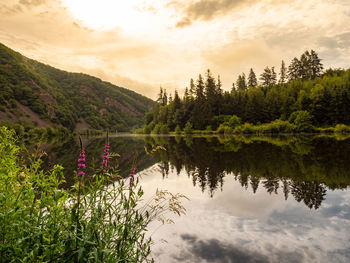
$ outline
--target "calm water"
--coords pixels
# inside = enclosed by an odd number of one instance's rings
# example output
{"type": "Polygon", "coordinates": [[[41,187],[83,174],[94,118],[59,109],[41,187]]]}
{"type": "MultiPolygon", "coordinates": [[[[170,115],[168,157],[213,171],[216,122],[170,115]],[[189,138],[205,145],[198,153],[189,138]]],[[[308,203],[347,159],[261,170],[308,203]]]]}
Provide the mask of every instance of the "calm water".
{"type": "MultiPolygon", "coordinates": [[[[233,137],[229,138],[211,137],[116,137],[110,138],[111,150],[120,154],[119,163],[121,174],[126,176],[137,152],[137,168],[145,194],[146,200],[152,196],[157,188],[185,194],[191,200],[182,202],[187,210],[186,216],[174,217],[176,224],[163,226],[159,228],[159,224],[152,224],[149,233],[154,240],[153,255],[157,262],[350,262],[350,139],[339,137],[322,137],[233,137]],[[166,150],[159,150],[151,154],[146,154],[145,149],[149,152],[161,144],[166,150]]],[[[72,178],[73,168],[78,151],[75,141],[70,141],[57,145],[43,145],[48,154],[45,158],[45,166],[58,162],[66,168],[66,177],[72,178]]],[[[102,138],[85,139],[87,156],[100,156],[103,150],[104,142],[102,138]]],[[[87,162],[99,164],[100,160],[90,158],[87,162]]],[[[68,180],[67,187],[73,182],[68,180]]]]}

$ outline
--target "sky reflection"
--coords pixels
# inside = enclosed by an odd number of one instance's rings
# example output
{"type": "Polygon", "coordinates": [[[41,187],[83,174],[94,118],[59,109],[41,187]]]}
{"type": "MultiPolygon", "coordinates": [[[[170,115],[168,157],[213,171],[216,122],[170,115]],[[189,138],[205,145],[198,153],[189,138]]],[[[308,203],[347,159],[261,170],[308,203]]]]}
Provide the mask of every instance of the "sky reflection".
{"type": "MultiPolygon", "coordinates": [[[[350,217],[350,207],[347,203],[350,199],[350,193],[346,190],[327,190],[327,194],[320,208],[316,210],[308,207],[292,198],[285,199],[283,193],[269,193],[261,186],[254,195],[252,190],[243,188],[238,181],[235,181],[233,173],[225,175],[222,191],[218,188],[212,197],[207,193],[201,191],[200,187],[194,187],[192,179],[188,177],[186,172],[182,169],[179,175],[174,171],[170,171],[168,177],[163,180],[157,164],[141,173],[141,182],[146,194],[146,200],[154,193],[156,188],[169,190],[174,193],[179,192],[189,197],[191,201],[185,201],[184,204],[187,210],[187,215],[175,219],[175,224],[163,226],[154,232],[152,236],[155,242],[153,254],[157,262],[350,262],[350,251],[349,246],[350,232],[348,228],[350,217]],[[162,239],[166,239],[168,243],[161,242],[162,239]]],[[[157,228],[159,224],[153,224],[150,233],[157,228]]]]}

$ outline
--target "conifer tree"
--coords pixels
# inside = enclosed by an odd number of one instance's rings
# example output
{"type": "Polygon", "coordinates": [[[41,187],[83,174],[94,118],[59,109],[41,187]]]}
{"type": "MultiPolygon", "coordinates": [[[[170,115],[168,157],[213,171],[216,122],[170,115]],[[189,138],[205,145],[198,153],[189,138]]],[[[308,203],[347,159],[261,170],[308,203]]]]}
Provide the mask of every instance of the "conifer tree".
{"type": "Polygon", "coordinates": [[[271,70],[271,81],[270,85],[275,85],[277,82],[277,75],[274,69],[274,67],[272,67],[271,70]]]}
{"type": "Polygon", "coordinates": [[[300,68],[300,61],[295,57],[292,61],[288,68],[288,78],[289,80],[293,80],[298,79],[300,75],[299,76],[300,68]]]}
{"type": "Polygon", "coordinates": [[[197,81],[196,90],[195,95],[196,93],[196,100],[199,101],[203,102],[205,97],[204,94],[204,82],[201,74],[200,73],[197,81]]]}
{"type": "Polygon", "coordinates": [[[311,75],[311,79],[314,79],[319,76],[323,69],[323,64],[321,63],[321,59],[318,58],[318,54],[313,50],[311,50],[310,59],[311,60],[310,63],[311,75]]]}
{"type": "Polygon", "coordinates": [[[286,68],[285,63],[282,59],[281,67],[279,75],[280,75],[279,82],[280,84],[284,84],[286,81],[286,76],[287,78],[286,73],[287,69],[286,68]]]}
{"type": "Polygon", "coordinates": [[[220,95],[222,95],[223,91],[222,90],[222,83],[220,77],[220,75],[218,75],[218,77],[216,87],[216,93],[220,95]]]}
{"type": "Polygon", "coordinates": [[[189,96],[188,86],[187,88],[186,86],[183,98],[184,102],[186,100],[188,100],[189,96]]]}
{"type": "Polygon", "coordinates": [[[194,81],[191,77],[190,84],[190,86],[189,95],[193,97],[196,95],[196,87],[194,83],[194,81]]]}
{"type": "Polygon", "coordinates": [[[237,85],[237,89],[240,90],[246,90],[247,88],[246,80],[245,75],[243,72],[242,75],[239,75],[236,83],[237,85]]]}
{"type": "Polygon", "coordinates": [[[273,72],[268,66],[264,69],[264,72],[260,75],[260,79],[262,82],[262,86],[266,86],[264,87],[271,85],[273,82],[273,74],[274,70],[273,72]]]}
{"type": "Polygon", "coordinates": [[[160,91],[158,95],[157,102],[158,103],[162,105],[163,105],[163,89],[160,85],[160,91]]]}
{"type": "Polygon", "coordinates": [[[172,101],[172,96],[173,95],[169,94],[169,99],[166,92],[166,90],[164,90],[164,94],[163,99],[164,97],[163,101],[164,105],[167,105],[169,101],[170,104],[172,101]]]}
{"type": "Polygon", "coordinates": [[[251,67],[250,72],[248,78],[248,87],[253,87],[257,86],[257,80],[256,75],[252,68],[251,67]]]}

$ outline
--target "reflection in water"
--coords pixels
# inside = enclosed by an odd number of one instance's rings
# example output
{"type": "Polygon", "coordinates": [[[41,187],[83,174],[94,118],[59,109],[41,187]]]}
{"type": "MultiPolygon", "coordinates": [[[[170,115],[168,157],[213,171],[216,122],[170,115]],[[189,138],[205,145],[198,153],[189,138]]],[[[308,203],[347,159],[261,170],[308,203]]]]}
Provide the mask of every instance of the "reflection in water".
{"type": "Polygon", "coordinates": [[[303,202],[310,208],[318,209],[326,196],[326,188],[333,189],[342,189],[350,185],[350,163],[346,161],[345,157],[350,155],[350,140],[340,141],[328,138],[289,138],[264,138],[260,137],[247,139],[239,137],[223,138],[194,138],[188,137],[182,138],[166,137],[156,138],[148,138],[146,148],[155,145],[163,145],[168,151],[160,151],[153,154],[165,178],[169,172],[169,166],[175,168],[178,174],[184,167],[188,176],[192,178],[194,186],[198,185],[203,192],[207,189],[211,197],[219,189],[223,187],[225,176],[232,174],[245,190],[251,187],[254,194],[259,187],[264,187],[269,194],[277,194],[281,190],[287,200],[290,194],[299,202],[303,202]]]}
{"type": "MultiPolygon", "coordinates": [[[[153,236],[155,241],[153,254],[157,262],[342,262],[350,262],[350,231],[348,227],[350,218],[350,191],[346,189],[350,184],[350,163],[347,159],[350,154],[350,139],[323,137],[233,137],[226,138],[215,137],[110,137],[111,150],[121,155],[118,161],[120,172],[128,171],[132,164],[135,152],[138,152],[137,170],[141,176],[142,186],[146,194],[145,201],[153,194],[156,188],[165,189],[175,193],[179,192],[189,197],[191,201],[184,204],[187,209],[187,215],[176,219],[175,224],[158,229],[153,236]],[[148,156],[143,149],[150,153],[157,146],[162,146],[167,150],[159,150],[148,156]],[[161,239],[166,239],[168,244],[160,243],[161,239]]],[[[73,174],[79,149],[76,140],[69,140],[60,144],[49,144],[41,146],[49,153],[44,164],[58,163],[64,165],[68,179],[67,188],[72,182],[73,174]]],[[[84,138],[88,163],[100,166],[104,145],[104,138],[84,138]]],[[[154,233],[151,225],[149,233],[154,233]]]]}

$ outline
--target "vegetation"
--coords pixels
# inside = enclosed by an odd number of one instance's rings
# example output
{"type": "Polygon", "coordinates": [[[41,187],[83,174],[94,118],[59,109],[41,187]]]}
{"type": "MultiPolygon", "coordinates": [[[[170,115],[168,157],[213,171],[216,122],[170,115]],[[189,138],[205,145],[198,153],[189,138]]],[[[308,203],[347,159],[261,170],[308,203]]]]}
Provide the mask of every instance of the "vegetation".
{"type": "Polygon", "coordinates": [[[71,192],[60,188],[63,182],[62,167],[56,164],[47,174],[40,169],[41,159],[31,158],[28,165],[24,165],[19,155],[21,150],[18,146],[14,131],[1,127],[0,132],[0,222],[1,229],[0,240],[0,257],[3,262],[139,262],[151,261],[150,252],[151,239],[145,236],[147,225],[155,219],[167,220],[162,215],[168,211],[178,214],[184,213],[184,209],[178,201],[184,196],[174,195],[166,191],[158,191],[155,198],[144,206],[140,203],[143,193],[142,189],[138,187],[135,178],[135,168],[131,171],[130,180],[120,180],[107,163],[112,155],[109,151],[109,144],[106,143],[102,165],[90,179],[94,179],[90,186],[86,172],[85,157],[88,153],[81,149],[78,161],[78,169],[76,181],[71,192]]]}
{"type": "Polygon", "coordinates": [[[327,189],[347,189],[350,185],[350,179],[349,175],[350,165],[346,157],[350,155],[350,138],[340,134],[335,136],[322,135],[312,136],[239,136],[226,137],[216,136],[199,137],[193,136],[179,137],[150,137],[146,139],[146,147],[149,151],[154,144],[164,147],[167,151],[158,151],[154,153],[155,162],[159,162],[159,167],[164,177],[168,177],[169,171],[173,170],[179,173],[187,173],[188,177],[192,179],[194,185],[207,192],[212,196],[221,189],[229,177],[233,177],[244,188],[256,193],[257,189],[262,189],[271,194],[283,193],[286,199],[292,197],[299,202],[303,202],[309,208],[317,209],[324,199],[327,189]]]}
{"type": "Polygon", "coordinates": [[[204,79],[200,74],[196,82],[191,78],[190,88],[186,88],[183,98],[180,98],[176,90],[172,100],[168,98],[166,91],[161,88],[157,102],[152,111],[146,115],[144,133],[148,133],[157,125],[165,125],[173,132],[177,126],[183,131],[187,123],[191,124],[194,130],[206,130],[209,124],[214,131],[230,133],[251,132],[263,132],[279,130],[283,132],[314,132],[321,131],[313,127],[327,127],[339,124],[350,125],[350,70],[334,70],[330,69],[322,73],[323,66],[314,50],[303,52],[299,60],[295,57],[287,69],[283,60],[278,78],[274,68],[266,67],[260,78],[260,85],[258,85],[257,78],[252,68],[247,81],[244,73],[240,75],[230,92],[222,90],[220,76],[216,80],[208,69],[204,79]]]}
{"type": "Polygon", "coordinates": [[[60,125],[70,130],[74,130],[79,123],[83,123],[91,129],[106,129],[122,131],[130,131],[133,127],[142,126],[144,114],[153,106],[153,101],[132,91],[122,88],[88,75],[79,73],[71,73],[60,70],[27,58],[1,44],[0,45],[0,119],[6,119],[24,125],[33,123],[33,118],[41,120],[49,126],[60,125]]]}

